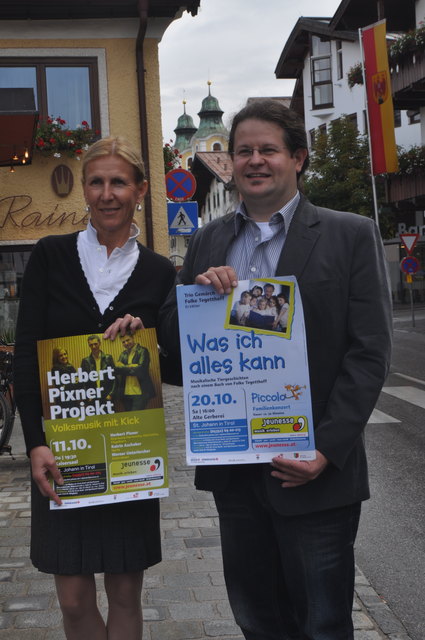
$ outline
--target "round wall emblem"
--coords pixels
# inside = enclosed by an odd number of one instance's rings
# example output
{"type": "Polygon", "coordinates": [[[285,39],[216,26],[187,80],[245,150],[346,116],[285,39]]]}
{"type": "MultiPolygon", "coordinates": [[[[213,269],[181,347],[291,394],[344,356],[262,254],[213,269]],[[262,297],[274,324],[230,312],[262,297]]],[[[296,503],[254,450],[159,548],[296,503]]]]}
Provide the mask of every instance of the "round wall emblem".
{"type": "Polygon", "coordinates": [[[51,182],[52,188],[55,193],[58,197],[65,197],[69,195],[72,190],[73,186],[73,175],[71,170],[65,165],[58,165],[53,171],[51,177],[51,182]]]}

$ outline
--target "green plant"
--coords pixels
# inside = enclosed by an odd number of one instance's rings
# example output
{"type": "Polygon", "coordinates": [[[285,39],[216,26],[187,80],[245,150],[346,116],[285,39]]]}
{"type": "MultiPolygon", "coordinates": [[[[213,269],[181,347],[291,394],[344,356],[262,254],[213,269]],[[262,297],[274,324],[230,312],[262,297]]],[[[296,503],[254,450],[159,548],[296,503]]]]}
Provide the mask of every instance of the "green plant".
{"type": "Polygon", "coordinates": [[[175,168],[179,167],[181,163],[180,162],[181,157],[180,153],[178,149],[172,147],[170,143],[165,143],[163,147],[164,171],[165,174],[175,168]]]}
{"type": "Polygon", "coordinates": [[[368,216],[373,212],[372,194],[369,173],[369,158],[367,138],[359,134],[355,124],[346,116],[330,122],[325,133],[320,132],[317,137],[311,154],[309,170],[305,179],[306,194],[314,203],[323,206],[327,206],[340,211],[349,210],[368,216]]]}
{"type": "Polygon", "coordinates": [[[398,154],[399,168],[398,175],[408,175],[425,171],[425,147],[420,145],[415,145],[406,150],[401,148],[398,149],[398,154]]]}
{"type": "MultiPolygon", "coordinates": [[[[305,177],[304,188],[307,197],[317,205],[331,208],[340,211],[351,211],[369,217],[373,217],[374,207],[370,174],[369,153],[367,137],[359,134],[356,126],[346,115],[331,122],[327,128],[327,132],[322,132],[317,136],[311,155],[309,169],[305,177]]],[[[392,213],[385,204],[384,178],[379,178],[376,182],[381,234],[385,237],[393,237],[393,229],[392,213]]]]}
{"type": "MultiPolygon", "coordinates": [[[[425,23],[421,21],[418,28],[409,31],[395,39],[388,47],[388,55],[389,63],[396,64],[402,61],[406,55],[425,51],[425,23]]],[[[347,73],[347,80],[350,88],[357,84],[362,85],[363,83],[362,65],[359,61],[349,69],[347,73]]]]}
{"type": "Polygon", "coordinates": [[[66,127],[66,121],[59,117],[56,118],[48,117],[47,120],[39,122],[35,138],[35,150],[44,155],[60,158],[62,154],[79,159],[81,155],[88,147],[93,142],[98,138],[100,132],[92,129],[85,120],[75,129],[70,129],[66,127]]]}
{"type": "Polygon", "coordinates": [[[423,21],[421,21],[416,29],[412,29],[395,40],[388,48],[388,56],[391,62],[398,63],[409,53],[414,53],[425,50],[425,25],[423,21]]]}
{"type": "Polygon", "coordinates": [[[12,329],[0,329],[0,344],[14,344],[15,340],[15,328],[10,328],[12,329]]]}
{"type": "Polygon", "coordinates": [[[357,84],[361,85],[363,84],[363,80],[362,63],[358,62],[350,68],[347,74],[347,79],[349,87],[352,88],[357,84]]]}

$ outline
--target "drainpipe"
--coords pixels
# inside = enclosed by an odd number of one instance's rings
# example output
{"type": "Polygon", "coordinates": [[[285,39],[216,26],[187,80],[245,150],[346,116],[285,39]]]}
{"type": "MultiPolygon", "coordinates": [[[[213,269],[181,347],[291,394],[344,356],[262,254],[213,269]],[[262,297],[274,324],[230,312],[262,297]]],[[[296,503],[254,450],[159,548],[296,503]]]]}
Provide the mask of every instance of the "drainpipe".
{"type": "MultiPolygon", "coordinates": [[[[140,21],[136,44],[136,62],[138,85],[139,118],[141,137],[142,154],[144,161],[147,179],[149,179],[150,174],[149,169],[149,157],[148,134],[147,118],[146,99],[145,72],[143,46],[147,28],[149,4],[149,0],[138,0],[138,9],[140,21]]],[[[154,246],[151,193],[149,189],[145,197],[144,203],[146,241],[146,246],[153,250],[154,246]]]]}

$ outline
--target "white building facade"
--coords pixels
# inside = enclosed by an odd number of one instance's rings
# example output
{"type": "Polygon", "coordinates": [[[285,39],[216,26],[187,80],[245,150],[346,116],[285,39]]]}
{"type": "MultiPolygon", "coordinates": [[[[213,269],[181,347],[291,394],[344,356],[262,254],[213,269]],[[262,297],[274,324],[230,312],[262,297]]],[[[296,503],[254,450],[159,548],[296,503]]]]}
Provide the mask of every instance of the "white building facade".
{"type": "MultiPolygon", "coordinates": [[[[361,52],[358,28],[372,24],[384,16],[377,16],[378,4],[372,0],[343,0],[333,18],[299,18],[282,52],[275,71],[278,78],[296,78],[296,84],[291,104],[304,118],[310,148],[314,148],[315,137],[321,132],[325,132],[330,123],[343,116],[348,116],[356,125],[360,134],[367,134],[366,102],[364,84],[356,84],[350,87],[347,75],[350,70],[361,62],[361,52]]],[[[389,200],[396,211],[396,235],[393,240],[386,241],[387,256],[389,261],[394,301],[406,301],[406,285],[400,270],[400,261],[404,254],[401,250],[398,234],[409,231],[423,233],[425,241],[424,207],[414,198],[397,201],[389,200]]],[[[396,144],[407,152],[411,147],[425,144],[425,106],[411,100],[405,103],[394,99],[395,115],[394,123],[396,144]]],[[[399,17],[396,11],[395,16],[388,13],[387,32],[389,38],[400,36],[399,17]]],[[[410,11],[410,20],[416,19],[416,26],[420,25],[425,16],[425,0],[416,0],[415,12],[410,11]]],[[[423,269],[414,282],[418,300],[425,299],[423,269]]],[[[409,23],[405,30],[413,29],[415,24],[409,23]]],[[[384,10],[388,4],[383,0],[384,10]]]]}

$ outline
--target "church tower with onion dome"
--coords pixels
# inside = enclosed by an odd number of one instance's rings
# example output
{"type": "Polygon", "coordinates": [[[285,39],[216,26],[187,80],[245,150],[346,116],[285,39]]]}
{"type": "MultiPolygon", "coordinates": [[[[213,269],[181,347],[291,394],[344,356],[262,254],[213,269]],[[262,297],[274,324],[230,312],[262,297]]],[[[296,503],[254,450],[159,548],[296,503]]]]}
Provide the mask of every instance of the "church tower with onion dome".
{"type": "MultiPolygon", "coordinates": [[[[184,113],[179,117],[175,130],[176,138],[172,148],[179,151],[181,167],[192,172],[196,179],[197,189],[192,199],[198,202],[200,219],[205,222],[224,213],[229,209],[234,209],[235,205],[231,186],[232,172],[231,161],[227,154],[229,133],[222,121],[223,112],[217,99],[211,95],[211,82],[208,80],[208,95],[204,98],[198,115],[200,120],[198,129],[194,124],[192,117],[186,113],[186,101],[183,101],[184,113]]],[[[180,269],[191,235],[170,235],[170,260],[180,269]]]]}
{"type": "Polygon", "coordinates": [[[183,100],[184,110],[183,114],[178,119],[177,125],[174,130],[176,137],[173,148],[178,150],[181,157],[181,166],[186,169],[190,169],[192,163],[193,155],[191,143],[192,138],[198,129],[195,127],[192,117],[186,113],[186,100],[183,100]]]}
{"type": "Polygon", "coordinates": [[[211,95],[211,82],[208,80],[208,96],[202,102],[201,109],[198,114],[200,119],[200,123],[198,128],[192,139],[191,143],[193,155],[198,152],[203,151],[226,151],[228,147],[228,131],[222,121],[223,112],[219,105],[218,99],[211,95]]]}
{"type": "Polygon", "coordinates": [[[222,120],[223,112],[217,99],[211,95],[211,82],[208,80],[208,95],[203,99],[200,110],[198,113],[200,120],[198,129],[194,124],[192,117],[186,113],[186,100],[183,100],[184,110],[183,114],[178,118],[177,125],[174,130],[176,137],[173,148],[178,150],[181,157],[181,164],[182,168],[190,170],[196,153],[207,151],[227,151],[228,147],[228,137],[229,133],[222,120]]]}

